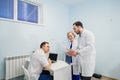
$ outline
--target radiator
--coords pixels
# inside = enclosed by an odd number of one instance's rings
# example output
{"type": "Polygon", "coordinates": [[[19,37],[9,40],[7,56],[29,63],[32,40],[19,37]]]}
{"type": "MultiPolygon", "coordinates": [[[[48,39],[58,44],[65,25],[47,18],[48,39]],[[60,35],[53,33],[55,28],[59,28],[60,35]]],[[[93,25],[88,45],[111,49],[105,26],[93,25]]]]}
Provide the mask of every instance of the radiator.
{"type": "Polygon", "coordinates": [[[21,55],[23,56],[18,56],[6,57],[5,60],[6,64],[5,62],[6,66],[6,80],[11,79],[16,77],[21,76],[24,74],[23,70],[21,66],[25,64],[25,61],[30,59],[30,56],[28,55],[21,55]]]}

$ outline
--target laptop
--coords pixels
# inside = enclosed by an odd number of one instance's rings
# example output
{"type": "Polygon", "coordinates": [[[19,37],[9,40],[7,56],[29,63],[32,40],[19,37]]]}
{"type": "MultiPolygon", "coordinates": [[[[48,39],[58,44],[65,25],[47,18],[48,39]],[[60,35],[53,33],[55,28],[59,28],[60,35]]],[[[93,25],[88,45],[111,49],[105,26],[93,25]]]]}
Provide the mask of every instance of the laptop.
{"type": "Polygon", "coordinates": [[[50,58],[52,63],[55,63],[57,60],[58,54],[56,53],[49,53],[49,58],[50,58]]]}

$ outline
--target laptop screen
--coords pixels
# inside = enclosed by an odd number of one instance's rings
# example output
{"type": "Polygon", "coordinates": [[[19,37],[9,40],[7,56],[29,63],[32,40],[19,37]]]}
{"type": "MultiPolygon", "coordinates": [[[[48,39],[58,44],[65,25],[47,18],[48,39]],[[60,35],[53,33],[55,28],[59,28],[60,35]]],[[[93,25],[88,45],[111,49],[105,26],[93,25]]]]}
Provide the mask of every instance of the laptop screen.
{"type": "Polygon", "coordinates": [[[49,58],[53,61],[57,61],[58,54],[56,53],[49,53],[49,58]]]}

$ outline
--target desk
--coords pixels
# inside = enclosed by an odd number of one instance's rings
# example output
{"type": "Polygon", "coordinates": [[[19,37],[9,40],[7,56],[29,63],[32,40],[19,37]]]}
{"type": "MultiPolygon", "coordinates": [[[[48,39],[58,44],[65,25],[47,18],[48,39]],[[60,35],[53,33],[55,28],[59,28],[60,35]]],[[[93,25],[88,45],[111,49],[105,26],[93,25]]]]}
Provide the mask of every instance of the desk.
{"type": "Polygon", "coordinates": [[[56,63],[52,63],[50,72],[52,73],[54,80],[71,80],[71,66],[65,62],[60,60],[56,60],[58,61],[56,63]]]}

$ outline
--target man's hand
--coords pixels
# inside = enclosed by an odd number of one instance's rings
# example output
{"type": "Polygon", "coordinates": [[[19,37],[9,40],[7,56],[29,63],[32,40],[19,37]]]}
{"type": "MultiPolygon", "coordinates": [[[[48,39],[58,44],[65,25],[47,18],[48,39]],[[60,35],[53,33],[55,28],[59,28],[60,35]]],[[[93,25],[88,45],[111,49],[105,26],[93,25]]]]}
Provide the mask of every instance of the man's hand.
{"type": "Polygon", "coordinates": [[[44,67],[46,71],[47,70],[50,70],[51,68],[51,61],[52,60],[48,59],[48,65],[44,67]]]}
{"type": "Polygon", "coordinates": [[[74,56],[78,55],[77,54],[77,51],[73,50],[69,50],[69,55],[74,56]]]}
{"type": "Polygon", "coordinates": [[[51,63],[51,59],[49,57],[48,62],[50,65],[51,63]]]}

